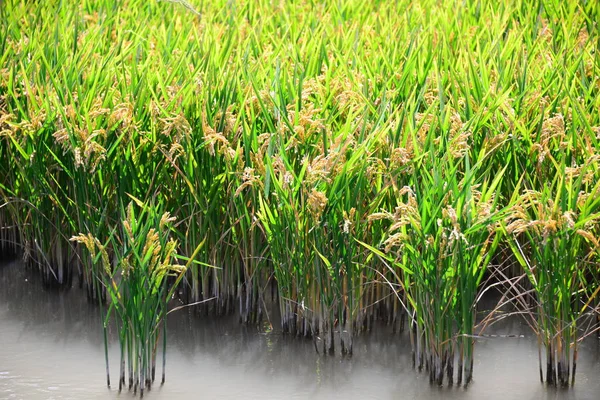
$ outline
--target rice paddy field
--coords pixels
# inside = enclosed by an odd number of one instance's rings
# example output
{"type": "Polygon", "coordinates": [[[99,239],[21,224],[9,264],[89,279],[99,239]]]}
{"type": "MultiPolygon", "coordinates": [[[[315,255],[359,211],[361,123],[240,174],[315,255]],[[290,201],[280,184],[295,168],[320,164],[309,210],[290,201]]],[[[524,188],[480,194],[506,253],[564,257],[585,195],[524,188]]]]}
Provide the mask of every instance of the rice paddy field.
{"type": "MultiPolygon", "coordinates": [[[[535,356],[521,359],[541,392],[575,396],[580,377],[598,370],[598,332],[600,328],[600,45],[600,5],[594,0],[489,1],[485,0],[311,1],[90,0],[37,2],[0,0],[0,256],[39,278],[38,291],[80,291],[83,295],[69,297],[69,307],[86,308],[77,318],[95,317],[97,356],[81,356],[82,365],[93,359],[101,371],[93,379],[140,396],[165,382],[165,354],[179,334],[166,326],[178,313],[191,316],[189,351],[210,338],[192,333],[218,321],[236,319],[240,327],[287,339],[290,355],[303,342],[326,368],[343,370],[363,358],[404,378],[426,380],[420,390],[465,398],[483,381],[504,387],[511,385],[511,374],[489,373],[498,356],[474,346],[500,326],[519,326],[500,335],[498,353],[511,339],[529,338],[535,356]],[[390,362],[387,350],[404,354],[390,362]],[[394,344],[381,351],[380,341],[394,344]],[[488,372],[478,381],[478,368],[488,372]]],[[[258,338],[240,343],[222,334],[215,346],[237,346],[244,357],[258,358],[264,346],[258,338]]],[[[2,285],[25,285],[23,279],[6,279],[2,285]]],[[[594,398],[592,389],[580,398],[594,398]]]]}

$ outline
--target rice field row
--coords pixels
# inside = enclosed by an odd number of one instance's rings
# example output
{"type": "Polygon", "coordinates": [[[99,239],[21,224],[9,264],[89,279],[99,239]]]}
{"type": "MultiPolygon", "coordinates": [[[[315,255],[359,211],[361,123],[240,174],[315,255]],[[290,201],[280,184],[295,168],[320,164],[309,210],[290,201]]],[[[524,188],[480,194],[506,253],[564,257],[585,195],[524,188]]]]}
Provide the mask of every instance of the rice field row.
{"type": "Polygon", "coordinates": [[[318,352],[352,354],[353,337],[382,319],[398,330],[409,329],[415,368],[426,370],[433,383],[467,384],[472,380],[474,337],[503,315],[496,311],[477,321],[476,304],[485,292],[498,289],[503,293],[497,311],[507,305],[524,317],[540,341],[540,379],[554,385],[574,384],[578,343],[597,329],[600,253],[600,57],[598,53],[600,9],[596,1],[401,0],[397,1],[182,1],[96,0],[41,2],[6,0],[0,4],[0,249],[4,254],[18,253],[51,284],[69,285],[75,275],[86,286],[90,300],[105,308],[104,328],[113,316],[120,322],[121,353],[120,388],[129,372],[129,388],[149,389],[155,377],[155,364],[169,299],[176,295],[206,316],[239,312],[243,323],[256,323],[266,317],[266,297],[277,295],[283,332],[312,338],[318,352]]]}

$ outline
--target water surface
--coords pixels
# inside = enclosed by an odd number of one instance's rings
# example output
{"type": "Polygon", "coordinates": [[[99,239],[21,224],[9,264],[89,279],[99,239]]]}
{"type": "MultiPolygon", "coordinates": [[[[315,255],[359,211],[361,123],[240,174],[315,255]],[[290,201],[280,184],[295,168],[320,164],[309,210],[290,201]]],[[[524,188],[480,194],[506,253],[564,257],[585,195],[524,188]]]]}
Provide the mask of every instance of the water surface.
{"type": "MultiPolygon", "coordinates": [[[[167,359],[167,383],[162,387],[158,384],[144,396],[150,399],[481,399],[597,399],[600,392],[600,348],[596,339],[585,342],[581,348],[576,387],[567,390],[547,388],[539,382],[536,339],[519,320],[512,320],[487,333],[525,335],[521,338],[479,339],[476,345],[474,381],[467,389],[430,386],[426,373],[419,374],[411,368],[410,346],[405,336],[391,334],[384,329],[356,338],[353,357],[347,358],[317,355],[311,341],[287,337],[276,331],[266,332],[240,326],[236,318],[202,319],[188,309],[170,314],[167,359]]],[[[68,291],[45,290],[38,281],[17,262],[0,265],[0,399],[133,399],[133,394],[106,389],[102,332],[97,308],[88,304],[82,291],[76,287],[68,291]]],[[[110,349],[111,377],[116,387],[118,371],[118,347],[113,338],[110,349]]]]}

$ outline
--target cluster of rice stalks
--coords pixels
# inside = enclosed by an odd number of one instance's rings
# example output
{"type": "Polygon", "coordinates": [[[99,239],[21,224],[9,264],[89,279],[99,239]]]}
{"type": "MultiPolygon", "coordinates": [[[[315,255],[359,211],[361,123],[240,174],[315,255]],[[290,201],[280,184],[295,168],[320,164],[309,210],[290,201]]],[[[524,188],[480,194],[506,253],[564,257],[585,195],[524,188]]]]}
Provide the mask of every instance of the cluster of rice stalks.
{"type": "Polygon", "coordinates": [[[103,320],[106,358],[107,383],[110,388],[107,335],[106,330],[111,314],[115,314],[118,326],[121,353],[119,387],[119,391],[125,386],[126,368],[129,372],[129,389],[136,392],[138,387],[142,396],[145,388],[149,390],[155,378],[155,368],[160,335],[163,334],[163,366],[162,383],[165,379],[166,323],[167,304],[187,268],[176,263],[178,242],[169,238],[170,226],[173,220],[167,212],[161,215],[154,208],[137,201],[140,211],[131,203],[121,213],[123,218],[121,227],[104,242],[88,233],[75,236],[70,240],[84,245],[89,253],[95,283],[106,291],[109,298],[108,307],[103,320]],[[169,276],[175,276],[175,281],[170,285],[166,284],[169,276]]]}
{"type": "MultiPolygon", "coordinates": [[[[597,270],[589,270],[590,265],[597,266],[595,257],[600,246],[594,230],[600,217],[597,206],[600,201],[600,182],[588,172],[599,168],[595,157],[579,167],[566,168],[563,162],[554,179],[537,190],[528,190],[519,198],[514,200],[507,221],[506,230],[511,236],[509,243],[523,268],[536,294],[535,302],[536,316],[532,323],[546,352],[546,382],[553,384],[569,385],[569,378],[574,383],[577,357],[577,343],[580,335],[579,324],[595,319],[595,311],[586,312],[597,295],[597,270]]],[[[540,356],[540,379],[544,381],[540,356]]],[[[589,332],[583,331],[584,336],[589,332]]]]}
{"type": "MultiPolygon", "coordinates": [[[[453,384],[455,357],[458,363],[457,383],[468,383],[472,380],[474,332],[477,294],[484,274],[500,238],[496,231],[499,219],[496,191],[503,176],[503,171],[499,171],[491,182],[488,174],[481,174],[481,164],[470,166],[469,156],[442,150],[440,154],[433,148],[416,161],[414,170],[407,180],[410,185],[394,190],[394,196],[397,202],[393,212],[384,210],[370,215],[369,220],[388,220],[390,224],[381,246],[383,252],[363,243],[372,252],[388,262],[403,290],[404,298],[403,305],[410,314],[413,361],[420,371],[424,366],[429,372],[431,381],[441,385],[446,373],[449,384],[453,384]]],[[[443,132],[440,140],[447,140],[448,136],[443,132]]],[[[447,141],[445,146],[452,146],[451,141],[447,141]]]]}
{"type": "Polygon", "coordinates": [[[166,311],[163,296],[171,292],[205,316],[238,312],[243,323],[258,323],[267,314],[268,291],[278,301],[283,332],[312,338],[319,353],[351,353],[354,335],[373,328],[377,318],[401,331],[408,320],[417,368],[425,367],[434,382],[469,382],[472,377],[476,302],[486,288],[485,276],[500,277],[494,288],[504,288],[503,302],[512,302],[528,319],[546,350],[549,383],[565,382],[574,375],[577,343],[596,328],[580,321],[598,313],[598,246],[600,115],[599,8],[596,1],[416,1],[383,2],[149,1],[85,0],[77,3],[6,0],[0,9],[0,245],[4,254],[18,251],[52,283],[68,286],[75,275],[93,302],[107,303],[119,322],[122,350],[141,389],[151,379],[158,333],[154,330],[166,311]],[[152,260],[145,259],[149,228],[158,235],[161,263],[176,253],[189,262],[186,271],[168,270],[182,278],[178,290],[161,279],[159,291],[142,322],[133,313],[144,294],[151,296],[152,260]],[[152,200],[173,217],[170,243],[149,203],[141,205],[143,217],[122,208],[133,199],[152,200]],[[494,265],[506,253],[522,265],[509,273],[494,265]],[[123,221],[140,227],[130,236],[123,221]]]}

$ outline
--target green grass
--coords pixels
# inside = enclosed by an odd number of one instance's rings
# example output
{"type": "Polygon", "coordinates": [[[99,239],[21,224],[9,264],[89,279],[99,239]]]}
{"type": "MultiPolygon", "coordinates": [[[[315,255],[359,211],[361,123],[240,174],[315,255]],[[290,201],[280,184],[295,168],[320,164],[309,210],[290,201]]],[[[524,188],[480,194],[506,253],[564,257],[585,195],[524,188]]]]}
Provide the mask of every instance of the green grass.
{"type": "MultiPolygon", "coordinates": [[[[30,266],[39,269],[49,284],[68,285],[77,274],[87,289],[90,300],[106,306],[119,321],[132,321],[137,296],[149,295],[147,276],[122,280],[123,261],[133,254],[134,269],[144,267],[143,236],[165,211],[176,218],[166,234],[178,245],[172,250],[188,263],[179,286],[182,299],[204,316],[238,312],[243,323],[259,323],[266,315],[266,293],[275,281],[284,332],[312,338],[318,352],[352,354],[353,337],[376,326],[377,318],[401,330],[407,320],[417,367],[428,369],[432,382],[467,383],[472,379],[474,339],[480,331],[475,312],[487,276],[502,277],[496,288],[527,318],[546,353],[548,383],[573,381],[578,343],[594,329],[581,321],[598,315],[599,216],[600,62],[598,53],[600,9],[596,1],[537,1],[429,0],[388,2],[138,1],[30,2],[5,0],[0,15],[0,249],[22,253],[30,266]],[[141,228],[131,239],[122,231],[126,205],[139,198],[141,228]],[[521,267],[503,277],[499,257],[509,254],[521,267]],[[81,243],[96,237],[109,256],[102,265],[100,248],[81,243]]],[[[128,360],[141,389],[154,362],[154,350],[145,347],[157,337],[149,310],[140,324],[141,337],[134,328],[120,328],[122,352],[129,357],[140,348],[143,361],[128,360]]],[[[165,315],[164,297],[156,297],[159,320],[165,315]]],[[[163,294],[176,288],[164,279],[163,294]]]]}

